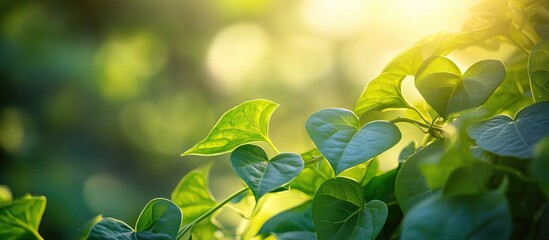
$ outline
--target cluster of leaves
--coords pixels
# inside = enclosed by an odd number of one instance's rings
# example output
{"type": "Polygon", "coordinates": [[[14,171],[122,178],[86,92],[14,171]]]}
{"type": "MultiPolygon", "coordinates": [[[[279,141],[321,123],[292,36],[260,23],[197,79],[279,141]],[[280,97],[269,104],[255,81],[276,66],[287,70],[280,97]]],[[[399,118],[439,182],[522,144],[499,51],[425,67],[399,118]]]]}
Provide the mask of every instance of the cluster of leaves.
{"type": "MultiPolygon", "coordinates": [[[[251,218],[260,211],[263,199],[290,191],[301,192],[306,199],[264,221],[259,229],[240,228],[234,234],[243,238],[316,239],[549,239],[549,148],[549,16],[549,2],[534,0],[487,0],[472,8],[473,16],[466,24],[463,32],[449,34],[441,33],[424,39],[394,58],[380,74],[368,84],[353,110],[334,108],[321,110],[311,115],[305,124],[305,128],[315,147],[301,154],[279,152],[268,135],[269,121],[278,104],[268,100],[247,101],[225,112],[204,140],[182,154],[210,156],[230,152],[231,167],[246,187],[218,203],[211,195],[208,186],[209,164],[193,171],[184,176],[169,199],[153,199],[143,210],[134,228],[116,219],[98,217],[91,221],[82,235],[84,239],[214,239],[224,234],[216,220],[216,212],[248,196],[254,205],[251,218]],[[455,50],[473,46],[495,50],[508,42],[516,49],[510,57],[497,60],[480,59],[464,72],[447,56],[455,50]],[[401,132],[395,123],[412,123],[426,134],[422,143],[412,142],[401,151],[398,168],[378,174],[378,162],[385,161],[380,154],[394,147],[401,139],[401,132]],[[381,119],[362,123],[359,118],[374,110],[392,111],[394,109],[407,109],[410,114],[387,121],[381,119]],[[416,88],[427,104],[412,104],[405,99],[401,90],[402,80],[412,75],[416,88]],[[278,153],[270,158],[261,146],[252,144],[262,142],[278,153]]],[[[45,198],[28,196],[14,201],[4,200],[0,209],[0,239],[40,238],[36,231],[45,203],[45,198]]]]}

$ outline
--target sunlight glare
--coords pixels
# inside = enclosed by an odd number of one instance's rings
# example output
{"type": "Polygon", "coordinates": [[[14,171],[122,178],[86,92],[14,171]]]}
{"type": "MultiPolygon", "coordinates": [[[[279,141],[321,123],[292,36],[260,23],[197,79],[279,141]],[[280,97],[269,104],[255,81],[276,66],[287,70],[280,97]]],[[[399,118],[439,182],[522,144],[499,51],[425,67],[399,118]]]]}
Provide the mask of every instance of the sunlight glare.
{"type": "Polygon", "coordinates": [[[366,13],[366,1],[362,0],[305,0],[302,6],[302,15],[307,26],[314,31],[323,34],[336,37],[347,37],[361,30],[364,26],[366,13]]]}

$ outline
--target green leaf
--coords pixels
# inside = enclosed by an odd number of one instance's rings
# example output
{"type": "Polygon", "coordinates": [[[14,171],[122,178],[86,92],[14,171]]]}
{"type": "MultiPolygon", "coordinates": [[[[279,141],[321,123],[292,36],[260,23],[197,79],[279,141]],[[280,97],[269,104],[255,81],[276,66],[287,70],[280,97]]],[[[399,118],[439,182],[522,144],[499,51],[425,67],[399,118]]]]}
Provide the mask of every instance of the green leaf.
{"type": "Polygon", "coordinates": [[[262,148],[254,145],[243,145],[234,150],[230,156],[231,163],[233,169],[252,191],[257,201],[260,198],[265,194],[270,192],[293,180],[303,169],[304,165],[300,155],[289,153],[282,153],[269,160],[262,148]]]}
{"type": "Polygon", "coordinates": [[[422,164],[438,162],[444,152],[444,145],[441,139],[436,141],[412,155],[410,156],[408,160],[403,163],[397,175],[395,182],[395,195],[398,203],[403,212],[405,213],[414,206],[425,199],[433,195],[433,191],[429,186],[424,176],[421,171],[420,167],[422,164]]]}
{"type": "Polygon", "coordinates": [[[415,80],[415,84],[418,90],[428,103],[443,117],[447,118],[449,114],[472,108],[478,107],[484,103],[504,80],[506,73],[505,68],[501,62],[496,60],[486,60],[480,61],[474,64],[462,75],[457,65],[447,58],[443,57],[434,57],[427,60],[417,72],[415,80]]]}
{"type": "Polygon", "coordinates": [[[181,211],[177,205],[169,200],[161,198],[157,198],[150,201],[142,211],[137,221],[135,229],[137,239],[176,239],[182,220],[182,215],[181,211]]]}
{"type": "Polygon", "coordinates": [[[544,40],[535,45],[530,54],[528,61],[528,71],[529,75],[532,94],[536,102],[549,101],[549,40],[544,40]]]}
{"type": "Polygon", "coordinates": [[[278,214],[267,221],[263,225],[257,234],[259,235],[266,236],[272,234],[274,234],[278,236],[285,233],[298,232],[312,232],[314,235],[314,228],[312,220],[312,214],[311,203],[312,202],[308,201],[294,208],[290,209],[278,214]]]}
{"type": "Polygon", "coordinates": [[[209,191],[208,180],[208,175],[212,164],[208,164],[192,171],[183,177],[171,195],[171,199],[181,210],[184,216],[183,221],[183,225],[187,225],[194,220],[212,208],[217,204],[209,191]]]}
{"type": "Polygon", "coordinates": [[[316,240],[317,238],[314,232],[287,232],[285,233],[275,234],[277,240],[316,240]]]}
{"type": "Polygon", "coordinates": [[[399,75],[387,72],[384,72],[370,82],[359,98],[356,106],[354,112],[359,116],[370,110],[376,110],[392,108],[410,108],[409,105],[403,97],[401,89],[401,84],[405,76],[403,75],[399,75]]]}
{"type": "Polygon", "coordinates": [[[530,170],[533,176],[542,184],[549,187],[549,137],[545,137],[543,140],[539,141],[534,150],[534,158],[530,166],[530,170]]]}
{"type": "Polygon", "coordinates": [[[132,228],[122,221],[111,218],[105,218],[94,225],[90,231],[88,238],[88,240],[135,240],[135,234],[132,228]]]}
{"type": "Polygon", "coordinates": [[[415,45],[401,53],[391,60],[391,62],[384,68],[383,73],[391,73],[396,75],[400,75],[404,76],[409,75],[415,75],[416,71],[421,65],[423,61],[423,56],[422,49],[425,43],[420,43],[415,45]]]}
{"type": "Polygon", "coordinates": [[[46,198],[42,196],[34,197],[29,195],[15,200],[10,204],[0,207],[0,239],[7,240],[30,239],[42,239],[38,232],[39,225],[46,206],[46,198]]]}
{"type": "Polygon", "coordinates": [[[509,239],[512,230],[510,210],[505,197],[504,191],[500,188],[499,190],[476,195],[459,196],[449,197],[440,195],[432,197],[422,202],[410,210],[403,219],[401,240],[411,240],[422,239],[426,240],[451,239],[509,239]]]}
{"type": "Polygon", "coordinates": [[[472,195],[482,193],[487,190],[488,174],[488,170],[485,164],[479,163],[472,165],[459,168],[453,171],[448,178],[444,186],[443,193],[446,196],[468,195],[472,195]]]}
{"type": "Polygon", "coordinates": [[[314,143],[321,153],[328,161],[334,170],[336,175],[347,169],[367,161],[372,158],[378,155],[395,145],[400,140],[401,134],[398,128],[392,123],[385,121],[373,121],[359,128],[359,119],[353,112],[343,109],[332,108],[319,111],[310,116],[305,125],[307,132],[314,143]]]}
{"type": "Polygon", "coordinates": [[[394,201],[395,195],[394,196],[395,188],[395,182],[398,171],[398,167],[391,170],[381,175],[376,176],[371,179],[364,187],[365,199],[366,201],[371,200],[377,199],[385,202],[389,202],[394,201]]]}
{"type": "Polygon", "coordinates": [[[410,156],[414,154],[416,150],[416,143],[413,141],[412,141],[402,149],[399,155],[399,159],[398,157],[399,162],[403,162],[407,160],[410,156]]]}
{"type": "Polygon", "coordinates": [[[385,222],[388,213],[387,206],[382,202],[378,200],[373,200],[367,203],[364,200],[364,193],[360,185],[355,181],[345,178],[338,177],[327,181],[319,188],[312,202],[312,214],[314,226],[318,239],[375,239],[381,230],[385,222]]]}
{"type": "Polygon", "coordinates": [[[138,239],[147,240],[169,240],[176,239],[181,224],[182,216],[181,212],[178,206],[174,203],[167,199],[157,198],[150,201],[141,212],[136,224],[135,231],[129,226],[123,222],[112,218],[105,218],[93,226],[88,237],[89,240],[117,240],[115,239],[132,240],[138,239]]]}
{"type": "Polygon", "coordinates": [[[540,102],[527,107],[518,112],[514,120],[510,117],[506,115],[498,115],[486,121],[474,125],[468,129],[468,133],[471,138],[475,140],[478,146],[485,150],[501,156],[509,156],[524,159],[532,157],[534,145],[543,137],[549,135],[549,102],[540,102]]]}
{"type": "Polygon", "coordinates": [[[268,128],[271,115],[279,105],[271,101],[258,99],[244,102],[228,111],[220,118],[206,138],[181,155],[213,155],[220,154],[234,150],[237,146],[257,141],[271,142],[268,136],[268,128]]]}

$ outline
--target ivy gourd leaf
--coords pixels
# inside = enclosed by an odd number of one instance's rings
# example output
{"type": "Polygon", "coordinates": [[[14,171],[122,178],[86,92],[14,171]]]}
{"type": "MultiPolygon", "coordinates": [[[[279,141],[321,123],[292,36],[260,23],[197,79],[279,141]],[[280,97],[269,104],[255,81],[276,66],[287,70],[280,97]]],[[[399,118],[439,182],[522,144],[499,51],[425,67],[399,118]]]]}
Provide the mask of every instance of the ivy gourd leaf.
{"type": "Polygon", "coordinates": [[[42,196],[32,196],[28,195],[15,200],[8,205],[0,207],[0,239],[12,240],[23,239],[42,239],[38,232],[39,225],[46,206],[46,198],[42,196]]]}
{"type": "Polygon", "coordinates": [[[418,204],[418,203],[434,194],[433,190],[428,185],[427,181],[421,171],[420,166],[423,164],[437,162],[441,157],[444,152],[444,145],[442,140],[437,140],[409,157],[409,159],[404,162],[397,175],[395,182],[395,195],[398,203],[403,212],[407,213],[409,209],[418,204]]]}
{"type": "Polygon", "coordinates": [[[364,187],[365,199],[366,201],[371,200],[377,199],[385,202],[389,202],[394,201],[395,196],[394,193],[395,182],[399,167],[388,171],[383,174],[373,177],[364,187]]]}
{"type": "Polygon", "coordinates": [[[269,122],[272,114],[279,105],[269,100],[256,99],[244,102],[228,111],[220,118],[206,138],[198,143],[193,147],[182,154],[182,156],[187,155],[216,155],[231,151],[241,145],[257,141],[263,141],[271,143],[268,133],[269,122]]]}
{"type": "Polygon", "coordinates": [[[80,235],[78,239],[80,240],[84,240],[87,239],[90,233],[91,228],[96,224],[102,220],[103,220],[103,216],[101,215],[97,215],[97,216],[89,220],[79,229],[80,235]]]}
{"type": "Polygon", "coordinates": [[[411,209],[405,216],[403,221],[401,239],[405,240],[420,239],[430,240],[441,239],[509,239],[511,233],[512,225],[511,213],[505,195],[504,187],[500,187],[498,190],[481,194],[473,195],[456,196],[452,197],[439,195],[434,196],[420,203],[411,209]]]}
{"type": "Polygon", "coordinates": [[[274,234],[279,237],[281,235],[287,233],[287,234],[292,233],[309,232],[314,234],[314,228],[312,220],[312,215],[311,202],[309,201],[298,206],[278,214],[267,221],[263,225],[260,229],[257,234],[263,236],[267,236],[271,234],[274,234]]]}
{"type": "Polygon", "coordinates": [[[181,223],[182,215],[179,207],[169,200],[161,198],[157,198],[150,201],[141,212],[136,224],[135,230],[123,222],[112,218],[105,218],[93,226],[88,237],[91,240],[113,240],[117,239],[130,240],[138,239],[151,240],[167,240],[176,239],[181,223]]]}
{"type": "Polygon", "coordinates": [[[364,197],[364,193],[360,185],[356,182],[350,179],[338,177],[327,181],[321,185],[313,199],[312,206],[312,214],[314,226],[318,239],[375,239],[381,230],[384,224],[388,214],[387,206],[381,201],[375,199],[365,204],[364,197]]]}
{"type": "Polygon", "coordinates": [[[416,143],[413,141],[412,141],[402,149],[399,155],[399,159],[398,157],[399,163],[401,163],[407,160],[408,158],[409,157],[415,153],[416,149],[416,143]]]}
{"type": "Polygon", "coordinates": [[[399,75],[387,72],[384,72],[370,82],[360,97],[354,110],[354,111],[359,117],[366,112],[372,110],[392,108],[410,108],[408,103],[405,100],[402,94],[401,88],[401,84],[406,75],[399,75]]]}
{"type": "Polygon", "coordinates": [[[208,189],[209,189],[208,182],[208,175],[212,164],[208,164],[192,171],[183,177],[171,195],[171,199],[181,210],[184,215],[183,225],[187,225],[207,211],[217,205],[208,189]]]}
{"type": "Polygon", "coordinates": [[[529,75],[532,94],[536,102],[549,101],[549,40],[544,40],[535,45],[530,54],[528,62],[528,71],[529,75]]]}
{"type": "Polygon", "coordinates": [[[352,112],[346,109],[332,108],[319,111],[311,115],[307,121],[305,127],[310,138],[335,171],[336,175],[347,169],[367,161],[372,158],[378,155],[395,145],[401,138],[401,134],[398,128],[392,123],[385,121],[374,121],[367,124],[360,128],[358,117],[352,112]]]}
{"type": "Polygon", "coordinates": [[[260,198],[265,194],[277,189],[295,178],[300,173],[304,166],[301,156],[293,153],[282,153],[269,160],[262,148],[254,145],[243,145],[234,150],[230,155],[230,159],[233,169],[252,191],[256,200],[260,198]]]}
{"type": "Polygon", "coordinates": [[[384,68],[383,72],[392,73],[398,75],[404,75],[402,76],[411,75],[415,75],[416,71],[421,65],[423,61],[423,55],[422,50],[424,43],[419,43],[406,50],[398,55],[384,68]]]}
{"type": "Polygon", "coordinates": [[[486,121],[471,126],[468,130],[468,136],[475,140],[478,146],[485,150],[500,156],[508,156],[523,159],[532,158],[534,145],[545,136],[549,135],[549,102],[541,102],[529,106],[519,111],[516,115],[514,120],[510,117],[506,115],[498,115],[486,121]]]}
{"type": "Polygon", "coordinates": [[[494,60],[486,60],[480,61],[474,64],[462,75],[457,65],[447,58],[438,56],[427,60],[417,72],[415,80],[415,84],[418,90],[428,103],[443,117],[447,118],[449,114],[472,108],[478,107],[484,103],[504,80],[506,73],[505,67],[500,61],[494,60]]]}

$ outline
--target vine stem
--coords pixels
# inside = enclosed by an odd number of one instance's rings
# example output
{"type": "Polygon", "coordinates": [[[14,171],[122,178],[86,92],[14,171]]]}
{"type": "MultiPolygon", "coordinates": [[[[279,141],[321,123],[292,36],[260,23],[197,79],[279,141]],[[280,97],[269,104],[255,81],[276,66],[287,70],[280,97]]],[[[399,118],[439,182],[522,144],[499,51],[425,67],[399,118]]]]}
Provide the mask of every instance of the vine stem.
{"type": "Polygon", "coordinates": [[[275,146],[269,138],[266,138],[266,141],[277,154],[280,154],[280,152],[275,146]]]}
{"type": "Polygon", "coordinates": [[[388,121],[392,123],[405,122],[410,123],[415,125],[421,127],[429,129],[434,129],[438,131],[443,131],[443,129],[441,127],[430,124],[423,123],[412,119],[399,117],[398,118],[388,121]]]}
{"type": "Polygon", "coordinates": [[[425,123],[428,123],[426,124],[430,123],[427,119],[421,112],[422,111],[418,111],[420,110],[410,104],[407,104],[409,108],[415,111],[425,123]]]}
{"type": "Polygon", "coordinates": [[[177,240],[178,239],[179,239],[196,224],[209,216],[221,208],[229,202],[240,194],[248,190],[250,188],[246,187],[245,187],[234,193],[222,201],[217,205],[206,212],[194,220],[178,232],[177,240]]]}

